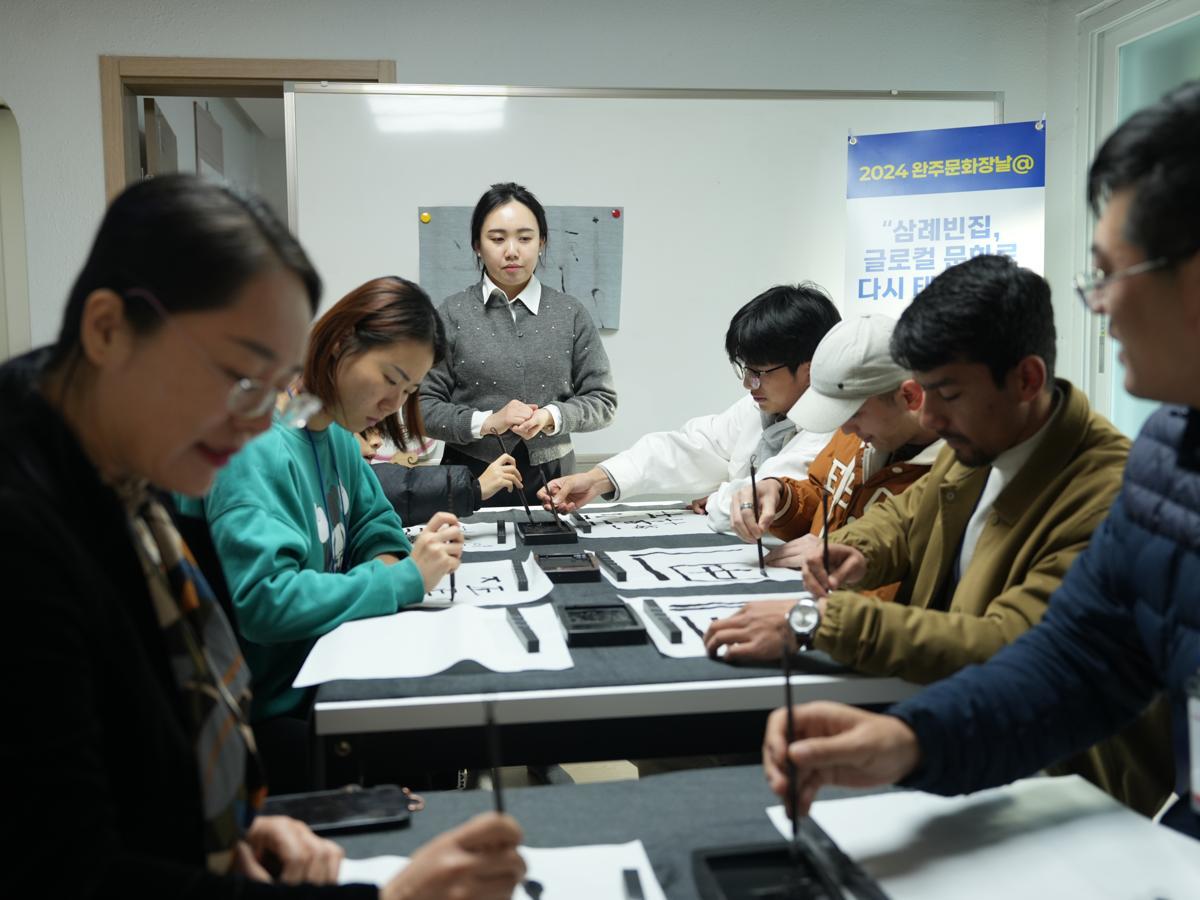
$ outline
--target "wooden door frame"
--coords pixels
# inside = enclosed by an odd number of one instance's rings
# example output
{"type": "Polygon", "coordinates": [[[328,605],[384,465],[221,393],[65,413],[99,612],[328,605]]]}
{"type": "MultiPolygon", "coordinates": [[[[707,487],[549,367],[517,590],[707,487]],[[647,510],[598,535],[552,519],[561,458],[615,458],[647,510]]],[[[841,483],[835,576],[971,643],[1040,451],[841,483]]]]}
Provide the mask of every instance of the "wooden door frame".
{"type": "Polygon", "coordinates": [[[393,83],[397,80],[395,60],[309,60],[107,56],[102,54],[99,59],[104,170],[106,199],[111,201],[125,186],[141,178],[136,97],[144,96],[282,97],[284,81],[322,82],[327,81],[393,83]]]}

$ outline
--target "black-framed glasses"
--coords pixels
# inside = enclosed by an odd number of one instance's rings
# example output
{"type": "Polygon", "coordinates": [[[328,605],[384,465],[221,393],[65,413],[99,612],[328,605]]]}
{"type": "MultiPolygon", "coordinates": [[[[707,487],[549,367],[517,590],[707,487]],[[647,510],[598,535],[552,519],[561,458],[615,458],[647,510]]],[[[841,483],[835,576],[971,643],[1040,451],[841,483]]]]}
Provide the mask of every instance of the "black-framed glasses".
{"type": "Polygon", "coordinates": [[[1111,273],[1096,269],[1075,275],[1073,282],[1074,288],[1082,303],[1093,312],[1101,312],[1101,298],[1105,289],[1114,282],[1127,278],[1168,267],[1170,262],[1166,257],[1160,257],[1155,259],[1145,261],[1111,273]]]}
{"type": "Polygon", "coordinates": [[[738,379],[744,383],[748,376],[751,389],[755,389],[760,388],[763,378],[767,375],[780,369],[787,368],[787,364],[782,364],[763,370],[758,370],[745,365],[740,362],[734,362],[731,364],[734,372],[738,379]]]}
{"type": "MultiPolygon", "coordinates": [[[[174,320],[154,294],[146,289],[136,288],[124,291],[123,297],[134,297],[144,300],[165,323],[174,327],[214,371],[233,382],[226,400],[226,408],[231,414],[243,418],[257,418],[266,414],[275,404],[280,390],[270,383],[242,376],[217,362],[196,338],[188,332],[186,328],[174,320]]],[[[289,393],[288,398],[280,412],[281,420],[290,427],[304,427],[309,419],[323,408],[321,401],[311,393],[289,393]]]]}

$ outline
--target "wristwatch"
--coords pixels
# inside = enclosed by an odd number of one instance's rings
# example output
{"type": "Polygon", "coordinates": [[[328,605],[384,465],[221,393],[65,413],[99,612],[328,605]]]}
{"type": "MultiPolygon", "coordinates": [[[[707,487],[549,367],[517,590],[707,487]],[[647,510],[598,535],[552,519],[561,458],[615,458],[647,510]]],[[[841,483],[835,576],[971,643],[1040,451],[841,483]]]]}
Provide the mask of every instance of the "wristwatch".
{"type": "Polygon", "coordinates": [[[787,623],[796,637],[799,650],[803,651],[809,649],[821,622],[820,608],[817,601],[811,596],[804,596],[787,612],[787,623]]]}

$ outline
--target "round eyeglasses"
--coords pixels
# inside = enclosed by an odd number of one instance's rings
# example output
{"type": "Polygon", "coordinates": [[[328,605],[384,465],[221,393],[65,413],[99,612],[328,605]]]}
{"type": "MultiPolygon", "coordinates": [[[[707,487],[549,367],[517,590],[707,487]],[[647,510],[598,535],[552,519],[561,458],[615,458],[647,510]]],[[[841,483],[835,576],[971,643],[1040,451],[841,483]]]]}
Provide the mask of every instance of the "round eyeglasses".
{"type": "MultiPolygon", "coordinates": [[[[158,314],[165,324],[175,328],[214,371],[233,381],[226,402],[226,408],[232,414],[241,418],[258,418],[269,412],[276,403],[280,390],[268,382],[241,376],[218,363],[188,331],[171,317],[154,294],[144,289],[136,288],[125,291],[123,296],[141,298],[158,314]]],[[[294,393],[289,389],[286,400],[280,407],[278,417],[286,426],[301,428],[305,426],[310,418],[322,409],[322,402],[314,395],[302,392],[294,393]]]]}

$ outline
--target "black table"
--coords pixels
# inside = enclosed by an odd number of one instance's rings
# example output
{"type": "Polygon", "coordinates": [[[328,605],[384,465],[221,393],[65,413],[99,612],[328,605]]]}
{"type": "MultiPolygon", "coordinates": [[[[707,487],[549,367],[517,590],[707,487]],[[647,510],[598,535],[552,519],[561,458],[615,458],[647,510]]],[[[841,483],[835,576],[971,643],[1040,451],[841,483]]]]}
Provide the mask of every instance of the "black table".
{"type": "MultiPolygon", "coordinates": [[[[550,847],[642,841],[659,882],[668,898],[696,898],[690,855],[694,849],[783,840],[767,818],[765,808],[779,802],[767,788],[760,766],[736,766],[657,775],[636,781],[578,785],[558,785],[504,790],[506,810],[522,824],[527,846],[550,847]]],[[[412,826],[403,830],[347,836],[338,839],[352,859],[391,854],[407,856],[431,838],[492,807],[492,794],[487,791],[448,791],[426,795],[427,808],[414,816],[412,826]]],[[[822,793],[822,799],[852,793],[833,791],[822,793]]]]}
{"type": "MultiPolygon", "coordinates": [[[[484,699],[493,700],[504,752],[503,764],[540,765],[574,761],[756,752],[767,712],[783,703],[783,683],[777,666],[735,666],[705,658],[675,660],[662,657],[651,643],[635,646],[572,649],[573,669],[557,672],[494,673],[475,663],[461,663],[433,677],[329,682],[318,687],[314,706],[315,762],[318,782],[389,780],[396,771],[407,773],[484,767],[488,763],[482,732],[484,699]]],[[[913,694],[917,688],[899,679],[858,676],[818,652],[803,656],[792,682],[796,702],[824,699],[871,707],[885,705],[913,694]]],[[[509,552],[481,555],[477,559],[523,559],[531,552],[706,546],[739,543],[724,534],[597,539],[580,539],[580,543],[531,548],[518,543],[509,552]]],[[[729,595],[778,591],[780,597],[796,592],[798,583],[761,582],[696,589],[636,591],[637,595],[669,597],[697,593],[729,595]]],[[[617,588],[606,579],[598,583],[557,585],[546,601],[562,606],[618,598],[617,588]]],[[[510,520],[524,512],[484,511],[468,521],[510,520]]]]}

